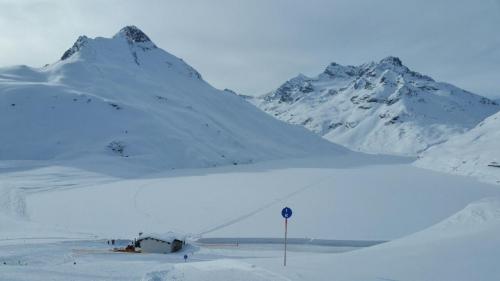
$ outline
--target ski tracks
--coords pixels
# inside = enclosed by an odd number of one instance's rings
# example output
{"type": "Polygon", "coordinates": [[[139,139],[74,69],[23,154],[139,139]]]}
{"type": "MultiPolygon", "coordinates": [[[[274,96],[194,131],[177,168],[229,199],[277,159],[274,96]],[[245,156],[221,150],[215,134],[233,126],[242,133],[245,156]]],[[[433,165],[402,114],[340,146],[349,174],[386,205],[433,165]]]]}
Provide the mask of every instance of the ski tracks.
{"type": "Polygon", "coordinates": [[[271,201],[266,203],[251,211],[220,224],[207,229],[200,232],[199,235],[200,236],[225,228],[229,226],[237,223],[255,215],[277,204],[285,201],[295,196],[313,188],[330,179],[334,176],[333,175],[329,175],[315,182],[306,185],[290,193],[289,193],[284,196],[271,201]]]}

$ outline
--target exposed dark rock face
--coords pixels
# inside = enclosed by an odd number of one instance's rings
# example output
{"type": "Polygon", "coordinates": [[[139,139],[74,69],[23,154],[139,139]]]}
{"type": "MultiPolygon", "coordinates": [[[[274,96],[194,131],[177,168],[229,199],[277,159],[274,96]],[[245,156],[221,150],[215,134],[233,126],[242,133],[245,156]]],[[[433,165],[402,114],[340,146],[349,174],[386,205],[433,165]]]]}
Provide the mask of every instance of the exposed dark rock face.
{"type": "Polygon", "coordinates": [[[61,58],[61,60],[65,60],[67,59],[80,50],[86,43],[88,38],[85,36],[80,36],[71,48],[64,52],[64,53],[61,58]]]}
{"type": "Polygon", "coordinates": [[[123,33],[126,37],[128,39],[131,41],[136,43],[151,42],[150,38],[141,30],[135,26],[126,26],[120,30],[120,33],[123,33]]]}

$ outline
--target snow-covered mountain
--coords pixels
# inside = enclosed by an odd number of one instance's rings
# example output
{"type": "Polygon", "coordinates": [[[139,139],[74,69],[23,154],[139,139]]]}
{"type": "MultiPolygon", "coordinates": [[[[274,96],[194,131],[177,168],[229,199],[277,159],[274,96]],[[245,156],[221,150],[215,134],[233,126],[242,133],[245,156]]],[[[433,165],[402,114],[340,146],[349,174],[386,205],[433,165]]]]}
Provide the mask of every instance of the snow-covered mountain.
{"type": "Polygon", "coordinates": [[[320,75],[311,78],[301,74],[291,79],[270,93],[251,100],[256,105],[273,116],[290,123],[302,125],[329,140],[346,146],[352,149],[365,152],[404,155],[416,155],[429,147],[443,142],[452,136],[463,133],[500,109],[497,103],[446,83],[438,82],[429,77],[410,70],[397,57],[387,57],[377,63],[373,62],[357,66],[343,66],[332,62],[320,75]]]}
{"type": "Polygon", "coordinates": [[[434,147],[423,153],[420,159],[416,163],[417,166],[448,172],[477,177],[485,181],[500,183],[500,112],[486,119],[474,128],[462,135],[456,136],[452,138],[447,142],[434,147]]]}
{"type": "Polygon", "coordinates": [[[90,158],[95,159],[120,159],[127,162],[139,162],[166,168],[199,167],[253,162],[258,160],[301,156],[323,153],[342,153],[345,149],[329,143],[299,127],[276,120],[233,94],[215,89],[205,81],[197,71],[180,59],[159,48],[137,27],[127,26],[111,38],[89,38],[83,35],[64,53],[59,61],[41,68],[22,66],[0,68],[0,160],[33,159],[37,160],[90,158]]]}

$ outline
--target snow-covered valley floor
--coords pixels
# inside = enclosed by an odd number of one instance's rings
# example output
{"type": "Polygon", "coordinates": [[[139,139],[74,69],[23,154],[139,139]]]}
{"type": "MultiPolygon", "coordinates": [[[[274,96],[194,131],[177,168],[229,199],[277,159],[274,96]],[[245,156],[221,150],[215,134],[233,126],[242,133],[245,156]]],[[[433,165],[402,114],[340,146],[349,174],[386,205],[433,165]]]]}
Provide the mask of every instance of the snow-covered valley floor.
{"type": "Polygon", "coordinates": [[[131,169],[130,177],[120,176],[106,167],[80,164],[28,162],[0,162],[0,280],[294,280],[499,280],[500,270],[494,263],[500,256],[500,200],[500,190],[498,186],[478,182],[471,178],[443,174],[414,167],[411,162],[415,159],[380,156],[346,155],[331,159],[320,158],[278,161],[226,167],[148,173],[131,169]],[[202,237],[257,237],[280,238],[283,234],[283,221],[279,210],[288,205],[295,211],[289,222],[289,238],[306,238],[358,240],[393,240],[379,245],[343,253],[319,247],[291,247],[288,267],[282,268],[282,253],[280,247],[256,246],[225,247],[189,246],[184,252],[168,255],[146,254],[118,254],[107,251],[106,239],[132,239],[140,232],[182,231],[188,233],[191,239],[202,237]],[[189,253],[188,263],[184,263],[182,256],[189,253]]]}

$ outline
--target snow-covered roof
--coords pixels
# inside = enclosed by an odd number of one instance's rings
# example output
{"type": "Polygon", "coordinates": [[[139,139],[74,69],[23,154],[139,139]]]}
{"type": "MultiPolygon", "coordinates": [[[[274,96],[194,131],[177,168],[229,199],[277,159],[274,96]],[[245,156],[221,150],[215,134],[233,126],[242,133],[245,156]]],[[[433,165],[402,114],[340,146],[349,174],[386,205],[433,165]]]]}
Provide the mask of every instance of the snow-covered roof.
{"type": "Polygon", "coordinates": [[[174,232],[170,231],[165,233],[160,234],[154,233],[144,234],[138,237],[137,240],[139,241],[147,238],[151,238],[163,241],[170,242],[177,240],[183,241],[186,239],[186,235],[182,233],[174,232]]]}

